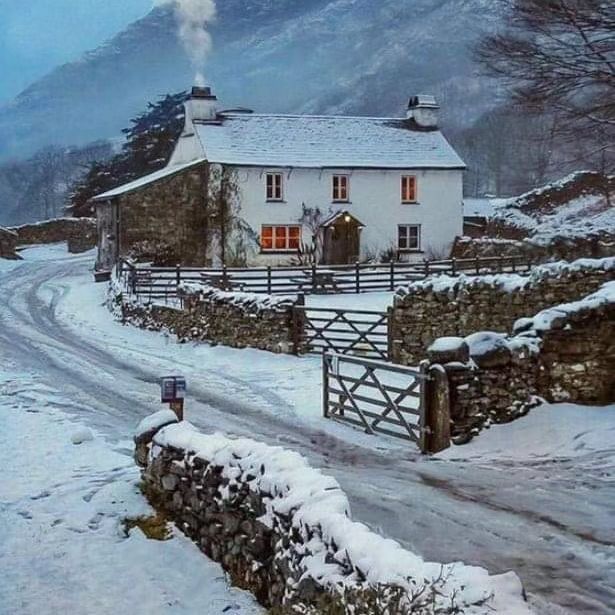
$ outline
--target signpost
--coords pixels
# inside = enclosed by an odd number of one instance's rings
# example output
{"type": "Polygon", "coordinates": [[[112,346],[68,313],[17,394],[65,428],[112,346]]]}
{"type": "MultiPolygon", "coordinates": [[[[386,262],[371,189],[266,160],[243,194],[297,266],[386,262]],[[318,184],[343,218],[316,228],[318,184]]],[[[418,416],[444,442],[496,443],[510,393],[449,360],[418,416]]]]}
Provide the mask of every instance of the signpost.
{"type": "Polygon", "coordinates": [[[184,402],[186,391],[186,379],[181,376],[171,376],[161,378],[161,403],[169,403],[170,407],[175,413],[180,421],[184,421],[184,402]]]}

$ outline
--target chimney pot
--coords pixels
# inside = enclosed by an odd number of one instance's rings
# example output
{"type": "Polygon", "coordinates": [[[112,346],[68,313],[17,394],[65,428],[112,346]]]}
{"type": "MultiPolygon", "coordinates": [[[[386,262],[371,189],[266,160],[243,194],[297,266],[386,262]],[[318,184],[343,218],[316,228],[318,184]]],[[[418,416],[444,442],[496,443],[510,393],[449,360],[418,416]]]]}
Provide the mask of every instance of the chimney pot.
{"type": "Polygon", "coordinates": [[[217,98],[212,92],[211,88],[206,86],[193,86],[191,92],[191,94],[185,104],[186,120],[184,132],[189,133],[193,132],[192,124],[195,122],[211,122],[216,121],[218,116],[217,107],[217,98]]]}
{"type": "Polygon", "coordinates": [[[437,102],[435,97],[432,95],[419,94],[410,98],[408,106],[407,119],[412,120],[421,128],[428,129],[437,129],[438,125],[438,114],[440,107],[437,102]]]}

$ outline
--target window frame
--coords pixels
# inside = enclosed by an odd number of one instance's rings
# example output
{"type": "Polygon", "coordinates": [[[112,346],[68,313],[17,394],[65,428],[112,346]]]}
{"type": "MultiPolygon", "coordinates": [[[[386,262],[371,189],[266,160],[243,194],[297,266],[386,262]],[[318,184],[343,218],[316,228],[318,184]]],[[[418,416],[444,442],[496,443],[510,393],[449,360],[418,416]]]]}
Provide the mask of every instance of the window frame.
{"type": "Polygon", "coordinates": [[[334,174],[332,177],[332,203],[350,203],[350,179],[349,175],[345,174],[334,174]],[[336,198],[336,189],[339,196],[342,190],[340,180],[343,180],[344,184],[345,197],[343,198],[340,197],[336,198]],[[335,185],[337,180],[337,186],[335,185]]]}
{"type": "Polygon", "coordinates": [[[295,253],[301,248],[302,234],[302,226],[298,224],[263,224],[261,227],[260,244],[261,253],[271,254],[280,253],[295,253]],[[265,233],[265,229],[271,229],[271,247],[267,248],[264,244],[265,233]],[[284,247],[278,247],[278,234],[277,229],[284,229],[284,247]],[[298,229],[297,237],[292,237],[292,229],[298,229]],[[292,240],[296,240],[297,244],[296,247],[291,247],[292,240]]]}
{"type": "Polygon", "coordinates": [[[397,244],[399,252],[421,252],[422,250],[421,246],[422,242],[422,224],[399,224],[398,227],[397,244]],[[417,229],[416,238],[416,247],[409,247],[411,235],[410,230],[413,228],[417,229]],[[402,228],[405,232],[405,236],[404,240],[406,244],[406,247],[402,247],[402,228]]]}
{"type": "Polygon", "coordinates": [[[418,180],[416,175],[402,175],[400,182],[401,204],[418,204],[418,180]],[[406,198],[406,182],[411,179],[413,183],[413,198],[411,199],[406,198]]]}
{"type": "Polygon", "coordinates": [[[282,172],[278,171],[268,171],[265,175],[266,201],[269,202],[284,202],[284,177],[282,172]],[[274,178],[279,178],[279,185],[277,186],[274,178]],[[271,187],[271,197],[270,194],[270,178],[272,178],[271,187]],[[274,195],[279,191],[279,197],[274,195]]]}

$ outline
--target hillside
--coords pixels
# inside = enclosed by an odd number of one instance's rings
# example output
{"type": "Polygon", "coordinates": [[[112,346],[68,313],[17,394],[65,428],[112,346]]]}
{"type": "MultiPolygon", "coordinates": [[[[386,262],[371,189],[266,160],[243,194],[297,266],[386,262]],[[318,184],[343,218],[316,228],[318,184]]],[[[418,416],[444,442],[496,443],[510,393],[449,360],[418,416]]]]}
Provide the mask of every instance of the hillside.
{"type": "MultiPolygon", "coordinates": [[[[219,20],[213,29],[214,49],[208,64],[208,76],[224,105],[249,105],[257,110],[400,115],[410,94],[425,91],[436,93],[443,104],[445,125],[457,128],[474,120],[494,101],[489,84],[477,76],[468,51],[483,29],[492,29],[497,22],[497,12],[487,0],[381,0],[305,0],[300,3],[289,0],[229,0],[219,3],[219,20]]],[[[61,66],[22,92],[12,103],[0,108],[0,159],[28,155],[46,144],[76,145],[117,135],[128,119],[144,108],[147,101],[165,93],[184,89],[192,82],[192,71],[176,35],[176,25],[170,10],[158,7],[104,45],[72,63],[61,66]]]]}

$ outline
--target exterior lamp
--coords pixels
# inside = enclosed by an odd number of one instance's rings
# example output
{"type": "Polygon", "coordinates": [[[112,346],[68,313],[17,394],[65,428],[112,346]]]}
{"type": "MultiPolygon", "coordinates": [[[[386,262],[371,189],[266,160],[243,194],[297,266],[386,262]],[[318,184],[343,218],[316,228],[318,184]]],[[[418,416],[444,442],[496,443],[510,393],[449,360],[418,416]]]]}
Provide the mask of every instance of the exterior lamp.
{"type": "Polygon", "coordinates": [[[351,216],[348,214],[347,213],[344,217],[344,219],[346,223],[350,223],[351,219],[351,216]]]}

